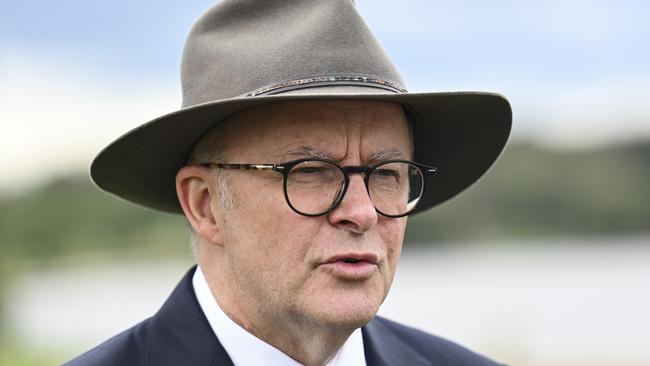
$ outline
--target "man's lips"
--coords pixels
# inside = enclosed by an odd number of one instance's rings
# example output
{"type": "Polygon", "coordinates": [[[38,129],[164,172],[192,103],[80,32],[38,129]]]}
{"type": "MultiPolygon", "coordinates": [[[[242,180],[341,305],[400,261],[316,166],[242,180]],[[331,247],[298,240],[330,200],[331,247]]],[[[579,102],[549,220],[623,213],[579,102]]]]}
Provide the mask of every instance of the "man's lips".
{"type": "Polygon", "coordinates": [[[367,252],[359,253],[349,252],[351,253],[344,253],[335,255],[327,259],[324,263],[326,264],[340,262],[365,262],[371,264],[375,264],[375,265],[379,262],[379,258],[377,254],[371,252],[367,252]]]}
{"type": "Polygon", "coordinates": [[[325,260],[320,266],[325,269],[337,278],[347,280],[361,280],[369,278],[377,268],[379,261],[379,257],[376,253],[369,252],[357,253],[352,252],[334,255],[325,260]]]}

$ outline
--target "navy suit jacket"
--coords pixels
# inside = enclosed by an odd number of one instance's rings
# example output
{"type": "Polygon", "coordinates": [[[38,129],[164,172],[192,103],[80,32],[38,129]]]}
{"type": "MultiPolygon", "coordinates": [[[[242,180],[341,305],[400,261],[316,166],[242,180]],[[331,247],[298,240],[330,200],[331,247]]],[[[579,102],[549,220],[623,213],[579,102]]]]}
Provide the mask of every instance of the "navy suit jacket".
{"type": "MultiPolygon", "coordinates": [[[[152,317],[119,334],[100,345],[65,364],[69,366],[191,366],[209,366],[234,365],[212,330],[201,309],[193,289],[192,280],[194,267],[184,277],[158,312],[152,317]]],[[[362,328],[365,357],[368,366],[406,365],[411,366],[493,366],[497,364],[454,343],[412,328],[404,326],[380,317],[376,317],[362,328]]]]}

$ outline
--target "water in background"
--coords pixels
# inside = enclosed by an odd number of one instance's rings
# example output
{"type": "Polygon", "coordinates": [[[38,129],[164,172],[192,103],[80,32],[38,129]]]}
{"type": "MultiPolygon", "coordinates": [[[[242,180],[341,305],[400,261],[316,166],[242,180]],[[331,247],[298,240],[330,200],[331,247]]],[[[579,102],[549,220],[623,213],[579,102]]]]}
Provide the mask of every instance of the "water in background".
{"type": "MultiPolygon", "coordinates": [[[[649,365],[650,358],[650,236],[601,239],[563,240],[490,246],[461,243],[424,247],[405,248],[396,279],[390,294],[379,313],[385,316],[448,338],[503,362],[514,365],[649,365]]],[[[51,269],[29,273],[16,283],[8,297],[8,317],[16,340],[35,350],[71,357],[154,313],[190,265],[189,261],[178,260],[167,262],[124,262],[51,269]]]]}

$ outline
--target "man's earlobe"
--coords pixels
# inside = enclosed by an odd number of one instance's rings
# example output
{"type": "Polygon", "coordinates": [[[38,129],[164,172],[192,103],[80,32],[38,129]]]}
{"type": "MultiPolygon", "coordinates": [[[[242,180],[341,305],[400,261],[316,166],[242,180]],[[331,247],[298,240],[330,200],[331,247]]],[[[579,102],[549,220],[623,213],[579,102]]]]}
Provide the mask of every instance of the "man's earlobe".
{"type": "Polygon", "coordinates": [[[176,190],[179,201],[185,215],[189,223],[197,234],[213,244],[222,245],[220,225],[219,213],[214,211],[212,205],[212,201],[217,199],[216,194],[211,183],[211,173],[204,168],[196,166],[185,166],[178,171],[176,178],[176,190]]]}

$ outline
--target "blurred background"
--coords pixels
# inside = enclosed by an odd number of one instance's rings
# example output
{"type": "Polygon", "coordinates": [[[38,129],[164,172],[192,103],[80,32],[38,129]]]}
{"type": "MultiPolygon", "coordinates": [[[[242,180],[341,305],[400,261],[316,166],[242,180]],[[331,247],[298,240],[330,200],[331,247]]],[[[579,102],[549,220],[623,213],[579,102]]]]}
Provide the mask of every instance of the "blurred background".
{"type": "MultiPolygon", "coordinates": [[[[357,0],[357,7],[401,71],[410,91],[486,90],[506,94],[514,108],[513,139],[495,166],[479,183],[454,200],[410,219],[402,261],[391,293],[380,311],[383,315],[451,339],[505,363],[516,365],[650,365],[650,53],[649,2],[637,1],[415,1],[357,0]]],[[[189,253],[186,223],[181,217],[150,211],[107,195],[91,185],[87,172],[90,161],[103,146],[130,129],[180,107],[179,65],[184,40],[192,24],[214,1],[124,1],[98,2],[65,0],[57,1],[3,1],[0,20],[0,365],[57,365],[153,313],[193,262],[189,253]]]]}

